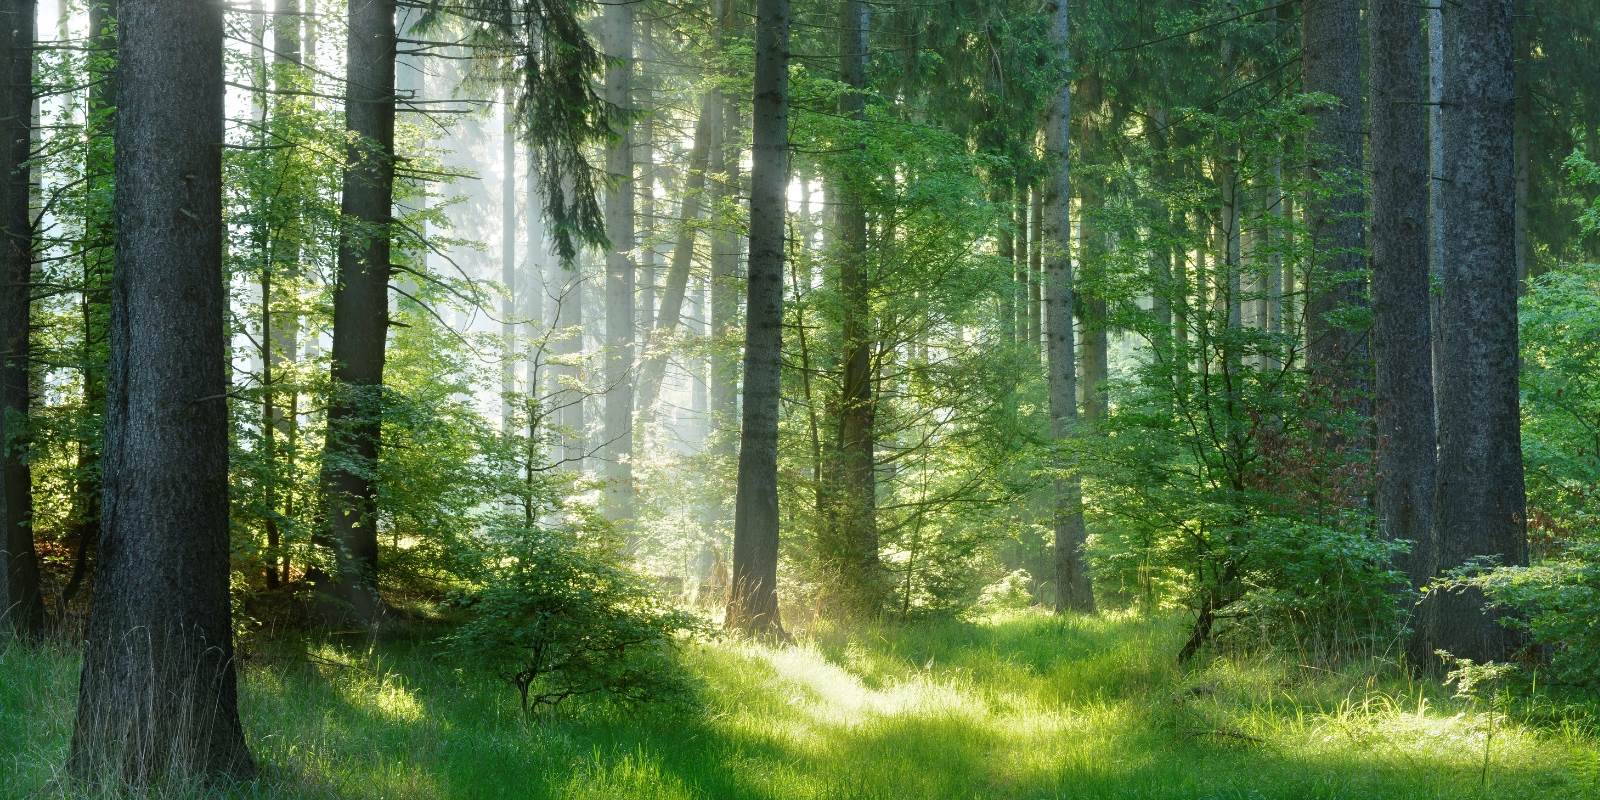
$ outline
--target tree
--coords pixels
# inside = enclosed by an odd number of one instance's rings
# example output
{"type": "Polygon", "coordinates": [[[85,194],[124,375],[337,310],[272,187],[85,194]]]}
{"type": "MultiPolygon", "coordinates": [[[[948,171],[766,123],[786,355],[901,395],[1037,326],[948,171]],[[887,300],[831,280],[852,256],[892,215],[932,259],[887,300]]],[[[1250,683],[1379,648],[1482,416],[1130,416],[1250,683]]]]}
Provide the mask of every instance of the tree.
{"type": "MultiPolygon", "coordinates": [[[[604,458],[602,474],[606,481],[604,511],[612,521],[630,519],[633,515],[632,459],[634,382],[635,272],[634,259],[634,187],[631,121],[624,112],[606,149],[606,169],[612,181],[606,192],[605,211],[606,234],[609,244],[606,254],[605,309],[605,398],[602,437],[604,458]]],[[[630,106],[631,74],[633,69],[634,15],[632,3],[612,3],[605,6],[603,21],[608,64],[605,75],[606,102],[624,111],[630,106]]]]}
{"type": "Polygon", "coordinates": [[[117,239],[104,470],[104,518],[90,623],[85,645],[70,766],[74,776],[143,785],[170,775],[245,775],[253,771],[237,713],[229,587],[228,435],[222,267],[221,179],[223,10],[220,4],[154,0],[121,7],[116,169],[117,239]]]}
{"type": "Polygon", "coordinates": [[[1387,538],[1414,542],[1405,570],[1414,585],[1423,585],[1432,575],[1432,507],[1435,477],[1435,433],[1430,323],[1427,218],[1428,194],[1426,110],[1423,101],[1423,30],[1418,7],[1403,0],[1375,0],[1370,17],[1371,52],[1372,250],[1374,349],[1376,372],[1374,415],[1377,435],[1378,480],[1376,502],[1380,527],[1387,538]]]}
{"type": "Polygon", "coordinates": [[[0,561],[5,591],[0,597],[0,612],[20,635],[34,639],[42,634],[45,621],[33,527],[33,488],[28,456],[31,359],[31,309],[33,292],[33,240],[30,209],[33,92],[34,2],[27,0],[0,8],[0,123],[0,232],[5,236],[0,245],[0,531],[0,561]]]}
{"type": "Polygon", "coordinates": [[[1313,258],[1307,277],[1307,368],[1328,386],[1336,403],[1361,402],[1360,394],[1369,386],[1365,324],[1350,312],[1364,307],[1362,155],[1363,109],[1361,87],[1360,10],[1358,0],[1306,0],[1302,20],[1304,91],[1328,95],[1332,100],[1311,110],[1314,126],[1309,136],[1311,172],[1323,185],[1306,206],[1313,258]]]}
{"type": "Polygon", "coordinates": [[[782,344],[786,195],[788,176],[788,57],[790,21],[788,0],[757,0],[753,127],[754,145],[750,207],[750,249],[744,367],[745,381],[735,512],[733,565],[726,624],[732,629],[755,635],[782,635],[776,594],[779,529],[777,458],[782,344]]]}
{"type": "MultiPolygon", "coordinates": [[[[1049,406],[1052,436],[1059,446],[1073,434],[1077,421],[1075,344],[1073,338],[1074,299],[1069,216],[1071,192],[1069,149],[1071,98],[1071,84],[1064,74],[1049,109],[1045,140],[1045,154],[1049,176],[1044,185],[1042,228],[1045,252],[1044,264],[1049,406]]],[[[1055,588],[1055,610],[1089,612],[1095,608],[1092,591],[1082,552],[1085,536],[1080,477],[1068,468],[1055,478],[1053,508],[1055,588]]],[[[1055,0],[1047,6],[1052,19],[1051,40],[1067,58],[1069,39],[1069,0],[1055,0]]]]}
{"type": "MultiPolygon", "coordinates": [[[[1447,25],[1444,125],[1446,191],[1443,210],[1445,227],[1439,407],[1439,466],[1434,519],[1438,571],[1449,570],[1488,556],[1510,567],[1528,562],[1519,408],[1516,247],[1514,231],[1514,115],[1513,0],[1469,0],[1446,12],[1456,15],[1447,25]]],[[[1516,640],[1501,627],[1495,614],[1485,612],[1480,590],[1441,593],[1434,600],[1427,640],[1435,648],[1478,661],[1506,658],[1516,640]]]]}
{"type": "Polygon", "coordinates": [[[381,609],[377,589],[378,552],[375,472],[380,448],[385,352],[389,318],[388,283],[391,267],[391,225],[394,180],[395,76],[396,39],[393,0],[352,0],[349,7],[346,74],[345,126],[348,135],[341,207],[337,282],[334,288],[332,367],[333,389],[327,412],[327,436],[322,473],[326,528],[318,533],[324,548],[331,551],[332,573],[318,571],[312,577],[332,613],[358,620],[374,620],[381,609]]]}

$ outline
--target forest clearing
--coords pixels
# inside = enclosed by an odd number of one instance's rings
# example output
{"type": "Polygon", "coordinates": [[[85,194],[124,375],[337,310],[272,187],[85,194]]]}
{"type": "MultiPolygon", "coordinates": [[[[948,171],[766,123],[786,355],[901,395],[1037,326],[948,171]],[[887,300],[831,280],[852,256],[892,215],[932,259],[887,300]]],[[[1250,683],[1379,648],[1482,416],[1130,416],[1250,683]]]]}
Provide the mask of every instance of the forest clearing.
{"type": "Polygon", "coordinates": [[[1579,798],[1600,796],[1600,22],[1595,0],[611,0],[0,0],[0,796],[24,798],[816,798],[1340,798],[1579,798]]]}
{"type": "MultiPolygon", "coordinates": [[[[323,645],[248,658],[243,666],[241,708],[247,727],[276,733],[259,741],[256,753],[273,768],[229,796],[253,798],[593,798],[597,800],[794,799],[897,800],[976,798],[1316,798],[1600,797],[1600,760],[1591,722],[1552,726],[1564,702],[1547,694],[1497,704],[1492,693],[1475,700],[1454,697],[1450,690],[1359,661],[1333,672],[1273,658],[1246,658],[1185,673],[1169,657],[1182,632],[1179,620],[1118,615],[1064,619],[1034,612],[1008,612],[977,622],[944,622],[842,635],[827,632],[793,647],[722,641],[693,646],[683,656],[693,683],[685,705],[645,717],[603,706],[527,720],[504,685],[475,679],[427,657],[427,640],[411,636],[367,647],[323,645]]],[[[0,660],[13,681],[0,690],[0,764],[15,769],[6,797],[80,797],[49,789],[69,739],[75,674],[70,653],[9,651],[0,660]]]]}

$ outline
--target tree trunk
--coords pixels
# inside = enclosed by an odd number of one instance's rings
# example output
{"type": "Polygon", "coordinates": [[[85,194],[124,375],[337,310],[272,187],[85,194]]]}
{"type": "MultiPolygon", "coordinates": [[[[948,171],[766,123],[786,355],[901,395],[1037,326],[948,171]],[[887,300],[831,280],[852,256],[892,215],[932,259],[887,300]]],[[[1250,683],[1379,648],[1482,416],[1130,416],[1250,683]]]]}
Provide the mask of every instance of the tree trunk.
{"type": "Polygon", "coordinates": [[[1002,181],[1001,186],[994,190],[995,203],[1007,214],[1002,220],[996,243],[996,254],[1001,261],[1011,268],[1013,276],[1012,292],[1004,296],[1001,315],[1002,337],[1010,342],[1021,343],[1026,341],[1026,317],[1025,300],[1027,292],[1026,258],[1018,260],[1015,250],[1016,238],[1012,230],[1014,223],[1012,216],[1012,181],[1002,181]]]}
{"type": "Polygon", "coordinates": [[[732,584],[726,619],[727,627],[752,635],[782,635],[776,591],[779,532],[777,455],[780,390],[786,191],[788,176],[788,57],[790,20],[788,0],[757,0],[756,63],[754,86],[754,151],[750,206],[750,254],[747,303],[744,400],[736,500],[732,584]]]}
{"type": "MultiPolygon", "coordinates": [[[[1045,187],[1042,224],[1047,251],[1044,261],[1051,434],[1058,444],[1073,435],[1077,423],[1076,390],[1076,363],[1072,324],[1074,306],[1069,213],[1071,192],[1069,150],[1070,132],[1070,81],[1063,75],[1049,112],[1046,134],[1046,163],[1051,172],[1045,187]]],[[[1054,560],[1056,587],[1055,607],[1058,613],[1069,611],[1092,612],[1095,605],[1082,551],[1085,537],[1080,480],[1076,473],[1068,473],[1054,480],[1054,560]]],[[[1054,0],[1047,5],[1052,17],[1052,41],[1063,55],[1068,54],[1069,8],[1067,0],[1054,0]]]]}
{"type": "Polygon", "coordinates": [[[153,0],[121,8],[116,170],[117,237],[104,478],[104,523],[89,631],[86,639],[69,769],[78,779],[147,785],[166,776],[244,776],[254,771],[238,718],[230,620],[227,380],[224,340],[225,293],[222,270],[221,151],[223,136],[223,16],[221,4],[153,0]]]}
{"type": "MultiPolygon", "coordinates": [[[[634,321],[634,201],[632,139],[629,123],[624,122],[606,147],[606,168],[614,183],[607,189],[604,213],[609,248],[606,253],[604,407],[602,439],[604,457],[601,473],[605,481],[603,512],[616,523],[633,517],[632,452],[634,321]]],[[[609,59],[605,77],[605,99],[619,108],[629,108],[633,51],[634,5],[627,3],[606,4],[603,19],[606,52],[609,59]]]]}
{"type": "Polygon", "coordinates": [[[519,301],[516,254],[517,220],[517,142],[512,90],[508,85],[502,91],[503,126],[502,130],[501,230],[501,280],[504,292],[501,309],[501,434],[509,438],[516,425],[513,412],[516,402],[516,370],[520,353],[518,345],[517,328],[521,305],[519,301]]]}
{"type": "Polygon", "coordinates": [[[381,610],[377,588],[378,548],[375,474],[380,446],[391,246],[390,231],[394,177],[394,86],[396,43],[393,0],[352,0],[348,10],[346,127],[349,137],[343,183],[338,259],[338,282],[335,288],[332,353],[332,389],[327,415],[327,436],[321,477],[326,505],[323,547],[332,550],[332,575],[316,571],[310,575],[332,616],[373,621],[381,610]]]}
{"type": "Polygon", "coordinates": [[[1034,185],[1031,192],[1031,209],[1034,222],[1030,229],[1030,244],[1027,270],[1025,305],[1026,309],[1028,352],[1033,355],[1035,366],[1040,360],[1041,340],[1043,336],[1044,314],[1043,289],[1043,252],[1042,247],[1043,193],[1038,185],[1034,185]]]}
{"type": "Polygon", "coordinates": [[[5,235],[0,247],[0,526],[4,533],[0,551],[4,593],[0,598],[0,612],[20,635],[33,640],[42,635],[45,621],[33,527],[33,499],[28,430],[31,380],[30,337],[33,284],[33,241],[30,208],[31,202],[30,163],[33,123],[33,62],[35,3],[28,0],[7,5],[0,13],[0,118],[5,121],[0,133],[0,229],[5,235]]]}
{"type": "MultiPolygon", "coordinates": [[[[712,337],[709,395],[712,426],[712,452],[719,461],[726,463],[735,459],[738,424],[738,362],[729,355],[728,340],[739,323],[737,267],[740,256],[738,234],[725,220],[712,237],[710,302],[712,337]]],[[[712,173],[719,176],[718,196],[722,199],[737,198],[740,181],[740,116],[736,102],[724,101],[719,103],[722,115],[712,150],[712,173]]],[[[724,7],[731,10],[732,0],[724,0],[724,7]]],[[[731,25],[732,11],[726,11],[729,19],[731,25]]],[[[718,518],[725,521],[727,517],[725,513],[718,518]]]]}
{"type": "Polygon", "coordinates": [[[1428,195],[1426,106],[1420,101],[1423,84],[1423,29],[1418,8],[1407,0],[1374,0],[1371,10],[1371,144],[1374,175],[1372,191],[1372,262],[1378,487],[1376,501],[1380,531],[1386,538],[1413,542],[1412,552],[1401,564],[1414,586],[1421,586],[1433,576],[1432,506],[1435,483],[1435,437],[1430,336],[1427,218],[1428,195]]]}
{"type": "MultiPolygon", "coordinates": [[[[1444,150],[1443,105],[1445,78],[1445,27],[1442,3],[1428,4],[1426,12],[1428,39],[1428,80],[1429,182],[1428,233],[1430,286],[1442,286],[1445,252],[1444,227],[1444,150]]],[[[1436,433],[1438,421],[1437,411],[1441,405],[1439,376],[1441,372],[1443,316],[1442,293],[1430,291],[1430,328],[1436,433]]]]}
{"type": "MultiPolygon", "coordinates": [[[[1445,243],[1439,422],[1439,465],[1434,524],[1439,570],[1450,570],[1480,556],[1497,556],[1501,564],[1524,565],[1528,561],[1518,388],[1517,286],[1514,217],[1514,153],[1513,0],[1466,0],[1451,9],[1446,70],[1448,94],[1443,121],[1447,142],[1444,179],[1450,188],[1444,199],[1445,243]]],[[[1483,608],[1483,598],[1476,590],[1438,595],[1432,617],[1431,646],[1479,661],[1506,659],[1517,639],[1483,608]]]]}
{"type": "MultiPolygon", "coordinates": [[[[883,610],[886,582],[879,560],[876,518],[875,407],[872,353],[874,337],[871,318],[871,278],[868,273],[866,208],[849,175],[839,175],[834,195],[837,206],[841,360],[843,371],[834,464],[826,472],[837,485],[829,494],[831,508],[819,544],[820,556],[831,562],[825,595],[833,613],[845,619],[871,618],[883,610]]],[[[863,132],[870,11],[862,0],[843,0],[840,6],[840,78],[848,88],[840,100],[840,115],[857,123],[852,135],[858,152],[864,147],[863,132]]],[[[846,171],[863,167],[859,159],[847,158],[841,166],[846,171]]]]}
{"type": "Polygon", "coordinates": [[[1358,0],[1307,0],[1304,6],[1303,35],[1304,91],[1331,94],[1336,104],[1311,111],[1310,162],[1313,177],[1322,183],[1326,196],[1312,195],[1307,210],[1312,243],[1307,282],[1308,369],[1331,390],[1335,403],[1363,405],[1362,396],[1368,384],[1367,331],[1355,329],[1340,318],[1342,310],[1364,307],[1362,153],[1363,118],[1361,76],[1360,6],[1358,0]]]}

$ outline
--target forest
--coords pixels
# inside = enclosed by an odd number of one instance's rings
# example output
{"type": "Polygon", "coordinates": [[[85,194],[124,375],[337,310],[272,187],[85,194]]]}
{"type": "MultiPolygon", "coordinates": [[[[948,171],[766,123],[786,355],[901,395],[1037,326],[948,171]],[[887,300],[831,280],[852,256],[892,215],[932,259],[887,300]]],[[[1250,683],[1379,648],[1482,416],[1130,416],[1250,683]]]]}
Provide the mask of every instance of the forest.
{"type": "Polygon", "coordinates": [[[1600,5],[1574,0],[0,0],[0,797],[713,800],[1600,798],[1600,5]]]}

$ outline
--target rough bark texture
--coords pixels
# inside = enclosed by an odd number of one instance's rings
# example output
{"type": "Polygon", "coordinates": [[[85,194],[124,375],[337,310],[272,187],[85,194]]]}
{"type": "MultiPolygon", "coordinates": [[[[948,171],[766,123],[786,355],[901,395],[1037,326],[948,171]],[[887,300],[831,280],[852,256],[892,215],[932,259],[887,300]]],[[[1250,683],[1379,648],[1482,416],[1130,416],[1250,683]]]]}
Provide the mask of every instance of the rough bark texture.
{"type": "MultiPolygon", "coordinates": [[[[1063,78],[1048,115],[1045,149],[1050,176],[1045,183],[1042,224],[1046,250],[1044,262],[1048,363],[1048,389],[1052,436],[1060,443],[1073,434],[1077,421],[1075,344],[1073,338],[1073,272],[1071,262],[1069,203],[1071,195],[1069,151],[1071,83],[1063,78]]],[[[1054,528],[1055,610],[1089,612],[1094,608],[1091,586],[1082,553],[1085,537],[1080,478],[1074,472],[1055,479],[1054,528]]],[[[1047,6],[1052,18],[1052,40],[1064,54],[1068,49],[1069,11],[1067,0],[1056,0],[1047,6]]]]}
{"type": "Polygon", "coordinates": [[[1303,82],[1305,91],[1331,95],[1335,104],[1313,109],[1309,140],[1311,175],[1321,182],[1320,194],[1312,194],[1306,209],[1312,244],[1307,290],[1307,367],[1330,388],[1337,402],[1356,402],[1368,384],[1367,330],[1355,328],[1340,310],[1364,306],[1362,155],[1363,120],[1361,74],[1360,3],[1356,0],[1305,0],[1303,15],[1303,82]]]}
{"type": "Polygon", "coordinates": [[[750,208],[750,254],[747,305],[744,400],[735,513],[732,582],[725,623],[732,629],[755,635],[781,635],[776,589],[779,534],[777,455],[780,391],[786,188],[788,177],[788,55],[790,20],[788,0],[757,0],[753,133],[754,145],[750,208]]]}
{"type": "MultiPolygon", "coordinates": [[[[602,511],[614,522],[633,517],[632,465],[633,373],[635,308],[634,223],[634,196],[632,137],[629,125],[625,121],[606,148],[606,169],[613,182],[606,192],[604,212],[607,238],[605,296],[605,399],[602,424],[603,462],[601,473],[606,482],[602,511]]],[[[629,107],[633,53],[634,5],[627,3],[606,4],[603,19],[606,52],[610,61],[605,74],[605,97],[608,102],[623,108],[629,107]]]]}
{"type": "Polygon", "coordinates": [[[92,613],[86,642],[69,768],[78,779],[143,784],[172,775],[245,775],[253,770],[237,714],[229,599],[228,438],[222,256],[221,186],[223,14],[221,4],[183,0],[150,0],[121,8],[116,173],[116,252],[104,474],[104,514],[92,613]]]}
{"type": "Polygon", "coordinates": [[[327,415],[327,439],[321,480],[325,497],[324,547],[331,551],[332,573],[312,575],[332,615],[362,621],[374,619],[380,610],[377,588],[378,550],[375,472],[380,446],[391,246],[390,229],[394,178],[395,66],[396,44],[393,0],[352,0],[348,9],[346,129],[350,135],[344,172],[331,360],[333,391],[327,415]]]}
{"type": "Polygon", "coordinates": [[[1423,103],[1423,33],[1420,10],[1407,0],[1373,0],[1370,19],[1372,48],[1371,145],[1374,174],[1372,190],[1372,263],[1378,483],[1376,501],[1380,530],[1388,539],[1413,541],[1412,551],[1402,565],[1415,587],[1423,584],[1433,575],[1432,506],[1435,481],[1435,442],[1429,304],[1427,216],[1428,198],[1426,107],[1423,103]]]}
{"type": "MultiPolygon", "coordinates": [[[[1444,173],[1444,139],[1443,118],[1445,27],[1441,4],[1430,4],[1426,11],[1428,38],[1428,107],[1429,145],[1428,159],[1429,191],[1428,224],[1429,272],[1431,285],[1442,285],[1444,254],[1444,214],[1443,207],[1445,188],[1442,178],[1444,173]]],[[[1442,293],[1432,292],[1430,296],[1430,328],[1435,410],[1439,408],[1439,383],[1437,378],[1441,370],[1442,293]]],[[[1436,432],[1438,419],[1435,413],[1436,432]]]]}
{"type": "MultiPolygon", "coordinates": [[[[839,266],[840,329],[842,382],[837,412],[837,438],[826,475],[835,485],[827,494],[829,507],[819,542],[819,553],[828,563],[825,598],[830,613],[846,619],[876,616],[885,600],[886,579],[879,561],[876,518],[875,415],[873,353],[866,208],[849,175],[839,175],[835,183],[837,238],[836,256],[839,266]]],[[[870,7],[860,0],[844,0],[840,6],[840,80],[851,89],[841,99],[840,114],[860,124],[864,117],[870,7]]],[[[856,148],[864,147],[864,130],[856,129],[856,148]]],[[[846,159],[846,165],[859,165],[855,159],[846,159]]]]}
{"type": "MultiPolygon", "coordinates": [[[[1478,556],[1494,556],[1509,565],[1528,563],[1518,389],[1517,285],[1513,205],[1514,163],[1513,148],[1514,92],[1511,0],[1466,0],[1449,10],[1454,17],[1447,28],[1445,131],[1445,244],[1439,422],[1439,475],[1434,516],[1439,570],[1450,570],[1478,556]]],[[[1432,618],[1431,646],[1474,660],[1505,660],[1516,638],[1499,625],[1495,615],[1482,611],[1483,599],[1475,591],[1437,595],[1432,618]]]]}
{"type": "Polygon", "coordinates": [[[29,161],[33,114],[32,69],[35,3],[26,0],[0,6],[0,235],[0,382],[0,534],[0,565],[4,578],[0,600],[0,616],[25,638],[37,638],[43,633],[44,617],[37,556],[32,528],[33,500],[27,431],[30,400],[30,310],[33,291],[29,161]]]}

